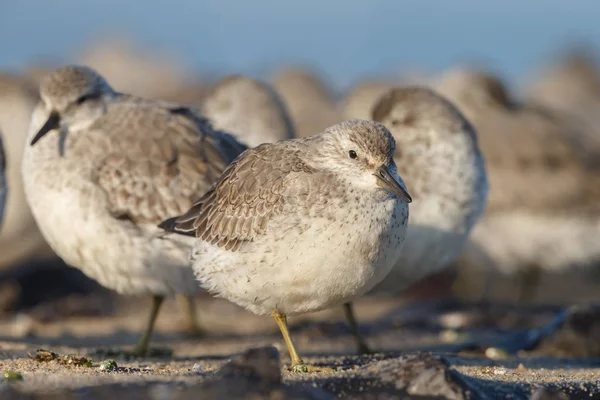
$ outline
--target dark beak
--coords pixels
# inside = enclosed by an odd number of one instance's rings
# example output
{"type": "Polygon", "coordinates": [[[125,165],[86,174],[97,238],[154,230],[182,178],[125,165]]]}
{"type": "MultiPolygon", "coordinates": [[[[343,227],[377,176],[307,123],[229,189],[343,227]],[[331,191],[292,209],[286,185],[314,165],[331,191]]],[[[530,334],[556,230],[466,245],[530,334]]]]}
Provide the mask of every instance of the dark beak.
{"type": "Polygon", "coordinates": [[[39,131],[32,140],[30,144],[32,146],[51,130],[56,129],[60,127],[60,115],[56,111],[52,111],[48,119],[39,131]]]}
{"type": "Polygon", "coordinates": [[[376,173],[374,174],[377,179],[377,185],[385,189],[390,191],[398,196],[408,203],[412,203],[412,198],[408,193],[396,179],[394,179],[387,166],[383,165],[378,168],[376,173]]]}

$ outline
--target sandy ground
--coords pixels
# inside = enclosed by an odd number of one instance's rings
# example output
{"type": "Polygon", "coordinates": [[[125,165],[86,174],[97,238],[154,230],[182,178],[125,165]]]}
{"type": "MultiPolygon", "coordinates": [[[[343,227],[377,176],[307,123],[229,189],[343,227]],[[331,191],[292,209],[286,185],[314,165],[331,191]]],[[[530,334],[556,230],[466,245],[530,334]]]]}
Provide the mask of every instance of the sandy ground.
{"type": "MultiPolygon", "coordinates": [[[[296,344],[308,362],[338,369],[333,373],[296,374],[287,370],[289,359],[275,325],[269,318],[252,315],[225,301],[202,295],[198,300],[198,314],[208,334],[203,338],[191,338],[181,331],[182,321],[176,301],[167,302],[160,316],[153,344],[156,348],[171,350],[172,355],[142,359],[129,359],[97,352],[130,348],[135,344],[149,304],[147,299],[115,299],[110,294],[97,293],[84,297],[75,297],[73,301],[93,303],[102,298],[106,304],[116,304],[100,316],[63,318],[43,322],[25,313],[5,317],[0,323],[0,372],[14,371],[22,376],[22,381],[5,380],[0,386],[0,398],[102,398],[120,394],[130,398],[174,399],[181,398],[244,398],[252,392],[259,398],[325,398],[388,399],[421,396],[428,398],[526,398],[539,387],[559,390],[573,398],[600,398],[600,359],[571,357],[556,346],[557,336],[570,337],[560,330],[529,351],[497,360],[486,357],[485,349],[550,321],[561,309],[552,307],[519,308],[497,305],[464,306],[450,301],[408,304],[395,300],[368,300],[360,302],[357,308],[368,342],[378,352],[367,356],[355,356],[353,339],[343,320],[342,310],[332,310],[291,321],[296,344]],[[37,349],[46,349],[57,354],[58,359],[43,361],[35,359],[37,349]],[[77,359],[60,358],[70,354],[91,358],[89,365],[77,366],[77,359]],[[237,368],[240,357],[250,366],[229,377],[225,371],[237,368]],[[103,370],[102,365],[107,358],[114,359],[118,366],[116,370],[103,370]],[[261,357],[273,361],[275,372],[269,371],[261,357]],[[243,354],[249,349],[255,349],[254,354],[243,354]]],[[[574,341],[581,342],[582,338],[571,332],[574,341]]]]}
{"type": "MultiPolygon", "coordinates": [[[[142,359],[126,358],[117,351],[130,349],[137,343],[151,300],[119,297],[104,290],[93,290],[6,311],[0,317],[0,372],[7,376],[0,385],[0,399],[30,399],[106,398],[110,397],[163,399],[264,398],[280,399],[297,398],[324,399],[338,398],[363,399],[427,398],[436,399],[600,399],[600,311],[592,307],[579,307],[566,314],[567,321],[545,331],[534,328],[546,327],[562,313],[563,307],[537,305],[516,307],[495,301],[476,305],[432,298],[431,293],[445,293],[436,283],[418,289],[403,299],[363,299],[355,305],[368,344],[376,351],[370,355],[356,357],[353,338],[339,308],[290,320],[293,337],[306,362],[336,369],[333,373],[296,374],[288,371],[289,359],[276,325],[270,318],[253,315],[228,302],[204,294],[197,298],[198,317],[207,334],[203,338],[191,337],[183,331],[183,320],[177,301],[167,300],[159,316],[152,344],[164,354],[142,359]],[[56,353],[40,361],[39,348],[56,353]],[[108,358],[116,361],[116,369],[102,368],[108,358]]],[[[576,290],[579,295],[596,293],[592,286],[576,290]]]]}

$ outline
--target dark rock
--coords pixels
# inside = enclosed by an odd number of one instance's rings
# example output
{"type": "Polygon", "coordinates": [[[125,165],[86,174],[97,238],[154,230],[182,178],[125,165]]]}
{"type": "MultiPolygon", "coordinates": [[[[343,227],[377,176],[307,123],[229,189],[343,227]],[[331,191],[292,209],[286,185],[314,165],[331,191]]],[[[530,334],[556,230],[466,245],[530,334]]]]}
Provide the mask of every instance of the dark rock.
{"type": "Polygon", "coordinates": [[[459,400],[466,399],[465,392],[463,385],[452,372],[447,362],[440,358],[427,353],[418,353],[404,356],[379,362],[370,368],[378,377],[381,381],[394,384],[397,389],[405,390],[409,395],[422,396],[437,396],[446,399],[459,400]]]}
{"type": "Polygon", "coordinates": [[[537,343],[531,348],[537,353],[556,356],[567,357],[600,357],[600,305],[589,305],[587,306],[574,306],[562,313],[558,315],[556,319],[547,326],[540,329],[538,334],[537,343]]]}
{"type": "Polygon", "coordinates": [[[318,389],[300,388],[293,388],[283,384],[281,378],[280,356],[275,346],[249,349],[226,364],[217,372],[215,378],[202,385],[203,398],[210,399],[246,399],[253,398],[260,399],[264,398],[275,399],[333,399],[332,396],[318,389]]]}
{"type": "Polygon", "coordinates": [[[540,387],[533,392],[529,399],[530,400],[568,400],[569,398],[568,396],[561,392],[544,387],[540,387]]]}
{"type": "Polygon", "coordinates": [[[221,378],[228,379],[234,379],[241,378],[268,385],[275,385],[281,383],[280,357],[278,350],[274,347],[262,347],[248,350],[236,357],[226,364],[219,370],[218,374],[221,378]]]}

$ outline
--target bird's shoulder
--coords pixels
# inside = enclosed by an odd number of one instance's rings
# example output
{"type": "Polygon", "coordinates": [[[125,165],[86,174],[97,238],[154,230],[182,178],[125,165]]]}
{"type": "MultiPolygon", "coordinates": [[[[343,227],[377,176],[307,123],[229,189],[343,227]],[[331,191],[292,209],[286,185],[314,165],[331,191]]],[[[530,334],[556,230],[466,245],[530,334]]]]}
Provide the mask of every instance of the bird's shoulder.
{"type": "Polygon", "coordinates": [[[264,144],[253,149],[248,150],[229,165],[216,184],[186,213],[181,216],[164,221],[160,226],[165,230],[196,237],[229,250],[236,251],[245,243],[253,240],[265,232],[268,222],[283,212],[286,206],[301,199],[308,199],[318,188],[314,185],[315,180],[323,181],[327,175],[315,168],[307,159],[308,150],[301,140],[291,140],[272,144],[264,144]]]}
{"type": "Polygon", "coordinates": [[[93,179],[106,192],[111,212],[117,217],[130,219],[137,223],[157,223],[170,216],[181,214],[212,185],[228,164],[246,148],[229,135],[214,130],[208,121],[193,109],[173,104],[134,99],[110,105],[107,113],[89,128],[88,143],[84,140],[79,143],[79,147],[86,147],[90,155],[95,158],[93,179]]]}

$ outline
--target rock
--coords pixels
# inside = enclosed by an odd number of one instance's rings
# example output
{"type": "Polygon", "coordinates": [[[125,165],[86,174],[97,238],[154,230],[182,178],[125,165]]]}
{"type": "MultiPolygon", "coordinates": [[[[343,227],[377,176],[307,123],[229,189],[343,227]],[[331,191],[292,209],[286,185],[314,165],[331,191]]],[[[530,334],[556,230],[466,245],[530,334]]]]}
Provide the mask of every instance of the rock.
{"type": "Polygon", "coordinates": [[[303,399],[334,399],[334,397],[318,389],[291,387],[283,384],[281,378],[280,356],[278,351],[274,346],[249,349],[226,364],[217,372],[215,378],[201,385],[200,391],[205,399],[242,399],[255,398],[288,399],[298,400],[303,399]]]}
{"type": "Polygon", "coordinates": [[[600,306],[596,305],[589,305],[587,306],[574,306],[562,313],[553,321],[549,325],[538,330],[539,334],[536,345],[532,346],[532,350],[539,354],[567,357],[600,357],[600,306]]]}
{"type": "Polygon", "coordinates": [[[192,368],[192,371],[197,372],[202,372],[204,371],[204,367],[199,363],[195,363],[192,368]]]}
{"type": "Polygon", "coordinates": [[[545,387],[541,387],[536,389],[529,398],[529,400],[569,400],[568,396],[561,392],[551,389],[545,387]]]}
{"type": "Polygon", "coordinates": [[[440,358],[427,353],[417,353],[379,362],[373,368],[377,370],[376,373],[382,381],[394,384],[396,388],[405,390],[409,395],[418,396],[437,396],[441,398],[452,400],[460,400],[467,399],[463,385],[450,370],[448,363],[440,358]]]}
{"type": "Polygon", "coordinates": [[[11,370],[9,370],[4,372],[2,378],[2,382],[6,382],[23,381],[23,377],[21,374],[11,370]]]}
{"type": "Polygon", "coordinates": [[[251,348],[233,359],[219,370],[218,375],[223,378],[229,379],[243,378],[266,384],[277,384],[281,383],[281,379],[280,358],[278,350],[274,347],[251,348]]]}
{"type": "Polygon", "coordinates": [[[100,365],[99,369],[105,371],[114,371],[118,369],[118,365],[117,364],[114,360],[108,359],[106,360],[104,360],[100,365]]]}

